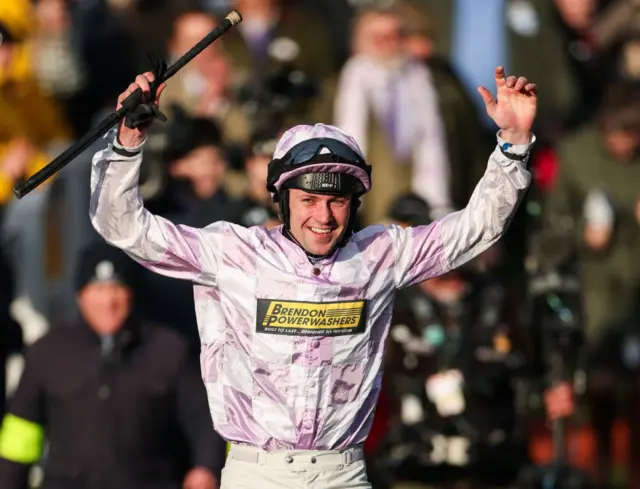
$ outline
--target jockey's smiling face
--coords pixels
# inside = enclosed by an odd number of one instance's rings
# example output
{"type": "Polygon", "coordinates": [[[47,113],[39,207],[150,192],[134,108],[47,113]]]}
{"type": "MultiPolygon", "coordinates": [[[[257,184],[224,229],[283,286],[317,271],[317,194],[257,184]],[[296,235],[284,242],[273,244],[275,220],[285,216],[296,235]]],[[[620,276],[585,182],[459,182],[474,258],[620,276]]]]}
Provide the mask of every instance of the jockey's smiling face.
{"type": "Polygon", "coordinates": [[[297,189],[290,189],[289,198],[290,230],[292,235],[308,253],[315,255],[325,255],[332,250],[343,234],[349,221],[351,205],[351,197],[347,195],[343,196],[316,194],[297,189]]]}

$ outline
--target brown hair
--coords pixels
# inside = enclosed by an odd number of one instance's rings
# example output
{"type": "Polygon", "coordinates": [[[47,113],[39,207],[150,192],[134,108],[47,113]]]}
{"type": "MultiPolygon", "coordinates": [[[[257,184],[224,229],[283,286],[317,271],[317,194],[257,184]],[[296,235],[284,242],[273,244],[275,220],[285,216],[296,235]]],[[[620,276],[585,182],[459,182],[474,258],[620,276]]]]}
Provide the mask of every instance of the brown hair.
{"type": "Polygon", "coordinates": [[[351,21],[350,29],[351,33],[351,49],[352,53],[358,53],[362,52],[366,44],[366,33],[364,30],[364,21],[370,17],[381,16],[391,16],[396,18],[398,17],[395,11],[390,8],[384,7],[365,7],[357,10],[351,21]]]}
{"type": "Polygon", "coordinates": [[[399,19],[401,23],[401,31],[403,35],[414,35],[423,36],[429,38],[433,37],[434,31],[433,23],[424,7],[412,1],[404,0],[394,5],[391,9],[399,19]]]}
{"type": "Polygon", "coordinates": [[[640,82],[619,81],[610,85],[606,91],[597,117],[597,122],[602,132],[620,131],[640,133],[640,82]]]}

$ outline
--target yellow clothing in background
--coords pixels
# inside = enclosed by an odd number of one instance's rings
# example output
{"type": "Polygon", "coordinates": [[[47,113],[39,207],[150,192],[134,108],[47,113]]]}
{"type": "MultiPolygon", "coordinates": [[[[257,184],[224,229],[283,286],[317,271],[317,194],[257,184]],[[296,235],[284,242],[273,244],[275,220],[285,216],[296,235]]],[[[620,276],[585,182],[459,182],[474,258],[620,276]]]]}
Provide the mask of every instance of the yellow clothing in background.
{"type": "MultiPolygon", "coordinates": [[[[35,150],[34,155],[28,165],[24,177],[28,178],[48,163],[52,156],[45,152],[55,143],[67,144],[70,140],[70,132],[61,110],[56,101],[41,89],[32,68],[32,46],[26,38],[34,31],[33,12],[29,0],[0,1],[0,22],[19,42],[12,45],[12,56],[9,65],[5,68],[0,67],[0,165],[11,141],[23,138],[29,141],[35,150]]],[[[15,183],[10,176],[4,174],[0,166],[0,205],[5,204],[12,197],[12,188],[15,183]]]]}

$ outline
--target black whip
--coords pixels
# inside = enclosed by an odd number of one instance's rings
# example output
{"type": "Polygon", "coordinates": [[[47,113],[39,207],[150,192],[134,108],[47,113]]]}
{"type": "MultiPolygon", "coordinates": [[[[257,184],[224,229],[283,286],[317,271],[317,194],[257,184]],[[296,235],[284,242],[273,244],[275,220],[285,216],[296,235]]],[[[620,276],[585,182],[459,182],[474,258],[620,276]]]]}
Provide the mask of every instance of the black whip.
{"type": "MultiPolygon", "coordinates": [[[[137,89],[122,102],[122,107],[108,116],[95,127],[52,161],[28,179],[18,185],[12,190],[18,199],[23,197],[62,169],[94,142],[101,137],[122,120],[132,110],[136,107],[141,99],[142,93],[141,89],[137,89]]],[[[225,18],[222,22],[172,65],[166,69],[159,80],[153,80],[156,86],[170,78],[200,53],[232,27],[242,22],[242,17],[237,11],[233,10],[225,18]]]]}

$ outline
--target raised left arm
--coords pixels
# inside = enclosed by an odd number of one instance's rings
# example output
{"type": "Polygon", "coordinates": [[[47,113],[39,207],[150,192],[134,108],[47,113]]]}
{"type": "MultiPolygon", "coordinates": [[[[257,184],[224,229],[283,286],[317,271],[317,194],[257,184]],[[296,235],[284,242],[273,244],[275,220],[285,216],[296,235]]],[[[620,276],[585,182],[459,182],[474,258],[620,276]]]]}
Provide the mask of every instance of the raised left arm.
{"type": "Polygon", "coordinates": [[[500,66],[496,71],[497,101],[485,87],[479,88],[488,112],[500,129],[497,140],[498,144],[489,159],[487,170],[477,185],[467,206],[462,210],[450,214],[429,225],[405,229],[396,228],[392,231],[396,252],[395,269],[396,287],[402,288],[445,273],[466,263],[487,249],[504,235],[531,181],[531,175],[527,168],[531,147],[535,141],[531,129],[536,111],[536,86],[523,78],[510,77],[505,79],[504,71],[500,66]]]}

